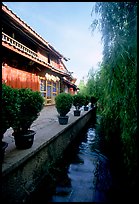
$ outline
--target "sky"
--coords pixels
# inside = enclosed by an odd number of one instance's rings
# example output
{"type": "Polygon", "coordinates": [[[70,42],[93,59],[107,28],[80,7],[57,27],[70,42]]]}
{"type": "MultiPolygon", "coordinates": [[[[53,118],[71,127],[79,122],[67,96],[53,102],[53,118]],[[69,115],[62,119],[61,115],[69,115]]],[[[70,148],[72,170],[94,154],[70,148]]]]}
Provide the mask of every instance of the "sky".
{"type": "Polygon", "coordinates": [[[53,47],[65,57],[71,59],[64,63],[68,70],[73,73],[73,77],[77,78],[76,84],[78,85],[80,81],[84,78],[86,80],[90,69],[92,69],[92,67],[95,72],[98,68],[98,63],[102,61],[102,54],[103,46],[101,42],[101,32],[95,31],[92,35],[91,27],[90,27],[93,19],[91,16],[91,12],[95,2],[3,2],[3,3],[36,32],[45,40],[50,43],[53,47]]]}

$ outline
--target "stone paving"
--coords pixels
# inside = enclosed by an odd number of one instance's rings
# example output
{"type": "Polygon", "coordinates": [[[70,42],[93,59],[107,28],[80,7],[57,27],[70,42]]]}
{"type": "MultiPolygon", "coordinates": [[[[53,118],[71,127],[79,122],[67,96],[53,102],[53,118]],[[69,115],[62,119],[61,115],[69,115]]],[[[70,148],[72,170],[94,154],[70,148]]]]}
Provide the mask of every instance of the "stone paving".
{"type": "MultiPolygon", "coordinates": [[[[79,118],[74,116],[74,107],[72,107],[70,111],[67,115],[69,116],[69,120],[67,125],[60,125],[58,121],[58,113],[55,106],[54,105],[52,106],[47,106],[43,108],[38,117],[32,124],[30,129],[37,131],[34,137],[34,141],[33,146],[29,149],[24,150],[20,150],[16,149],[14,138],[14,136],[12,136],[13,130],[14,129],[10,128],[6,131],[2,140],[8,143],[8,147],[6,148],[3,165],[3,169],[8,168],[8,164],[11,164],[15,158],[15,160],[22,158],[26,155],[30,153],[36,149],[46,141],[50,140],[53,136],[59,132],[67,126],[79,118]]],[[[85,110],[84,112],[82,107],[81,112],[81,116],[85,114],[85,110]]]]}
{"type": "MultiPolygon", "coordinates": [[[[40,114],[37,119],[32,123],[34,124],[32,124],[30,129],[37,131],[38,131],[47,126],[54,125],[58,120],[57,116],[58,114],[56,109],[55,106],[46,106],[48,107],[44,107],[40,113],[40,114]]],[[[12,136],[13,130],[12,128],[9,128],[4,135],[4,136],[3,140],[8,143],[8,148],[7,148],[5,153],[7,154],[9,152],[16,148],[15,145],[14,140],[14,136],[12,136]]],[[[37,134],[36,136],[35,134],[35,140],[36,138],[37,134]]]]}

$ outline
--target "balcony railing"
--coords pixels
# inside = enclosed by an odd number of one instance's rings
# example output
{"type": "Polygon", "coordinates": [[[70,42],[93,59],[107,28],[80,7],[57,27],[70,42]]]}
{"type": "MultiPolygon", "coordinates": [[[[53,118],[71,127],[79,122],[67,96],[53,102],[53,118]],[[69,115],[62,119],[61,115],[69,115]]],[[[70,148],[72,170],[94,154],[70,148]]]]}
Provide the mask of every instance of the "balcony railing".
{"type": "Polygon", "coordinates": [[[32,50],[21,43],[17,41],[11,37],[6,34],[2,32],[2,41],[3,41],[9,44],[22,52],[23,52],[36,59],[39,61],[40,61],[50,66],[56,70],[58,70],[64,73],[66,73],[66,71],[64,70],[60,70],[55,66],[53,66],[44,60],[38,57],[37,53],[32,50]]]}
{"type": "Polygon", "coordinates": [[[27,47],[19,42],[12,38],[6,34],[2,32],[2,41],[5,41],[6,42],[17,49],[19,49],[21,51],[26,53],[31,56],[35,58],[38,58],[37,53],[27,47]]]}

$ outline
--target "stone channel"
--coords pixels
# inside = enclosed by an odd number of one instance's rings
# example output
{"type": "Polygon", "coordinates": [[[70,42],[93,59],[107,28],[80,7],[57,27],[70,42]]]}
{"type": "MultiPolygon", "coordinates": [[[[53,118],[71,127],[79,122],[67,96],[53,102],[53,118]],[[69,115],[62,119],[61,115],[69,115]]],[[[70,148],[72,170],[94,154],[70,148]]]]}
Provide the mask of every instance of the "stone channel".
{"type": "Polygon", "coordinates": [[[109,161],[107,157],[101,152],[101,140],[100,136],[96,133],[96,126],[91,120],[83,130],[77,138],[66,150],[63,157],[60,161],[51,171],[51,179],[49,184],[44,181],[38,190],[32,196],[29,203],[34,203],[35,201],[42,202],[94,202],[92,203],[101,202],[109,202],[109,192],[111,188],[112,184],[112,179],[110,171],[109,161]]]}
{"type": "Polygon", "coordinates": [[[68,147],[79,135],[82,130],[90,120],[94,114],[92,109],[86,112],[82,110],[80,118],[73,115],[73,108],[69,114],[69,121],[67,125],[58,125],[57,114],[55,107],[47,107],[43,109],[38,118],[33,124],[31,128],[37,131],[36,132],[35,139],[33,145],[30,149],[23,150],[19,150],[15,148],[13,136],[11,130],[4,135],[4,140],[8,141],[8,147],[5,152],[4,161],[2,164],[2,199],[3,203],[25,203],[33,192],[35,191],[42,181],[44,181],[46,177],[50,172],[50,167],[54,165],[63,155],[64,152],[68,147]]]}

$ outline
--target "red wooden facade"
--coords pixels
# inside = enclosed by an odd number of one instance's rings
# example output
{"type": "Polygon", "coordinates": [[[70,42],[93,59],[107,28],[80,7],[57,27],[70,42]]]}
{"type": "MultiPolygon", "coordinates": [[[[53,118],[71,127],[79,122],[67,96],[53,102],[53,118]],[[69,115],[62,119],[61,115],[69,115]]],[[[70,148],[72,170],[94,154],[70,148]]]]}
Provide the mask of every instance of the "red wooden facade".
{"type": "Polygon", "coordinates": [[[7,65],[2,67],[2,78],[3,82],[12,87],[13,88],[30,88],[34,91],[40,91],[39,77],[35,74],[34,74],[24,71],[11,67],[7,65]]]}
{"type": "Polygon", "coordinates": [[[61,92],[68,92],[72,94],[76,92],[77,88],[75,84],[74,79],[71,74],[67,69],[63,61],[63,60],[67,61],[67,59],[57,51],[46,41],[42,38],[25,23],[3,4],[2,5],[2,81],[8,85],[14,88],[30,88],[34,91],[40,91],[42,95],[45,99],[45,104],[55,104],[55,96],[61,92]]]}

